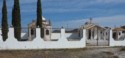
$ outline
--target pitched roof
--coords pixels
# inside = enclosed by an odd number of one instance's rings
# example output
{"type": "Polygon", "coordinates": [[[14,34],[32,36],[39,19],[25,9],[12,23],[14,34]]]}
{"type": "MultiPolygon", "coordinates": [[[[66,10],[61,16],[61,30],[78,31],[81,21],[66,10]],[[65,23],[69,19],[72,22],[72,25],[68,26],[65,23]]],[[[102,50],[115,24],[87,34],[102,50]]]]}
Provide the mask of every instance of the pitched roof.
{"type": "Polygon", "coordinates": [[[123,28],[114,28],[113,31],[125,31],[125,29],[123,28]]]}
{"type": "Polygon", "coordinates": [[[87,24],[89,25],[85,25],[84,28],[86,29],[90,29],[96,27],[102,29],[106,29],[98,25],[92,24],[87,24]]]}

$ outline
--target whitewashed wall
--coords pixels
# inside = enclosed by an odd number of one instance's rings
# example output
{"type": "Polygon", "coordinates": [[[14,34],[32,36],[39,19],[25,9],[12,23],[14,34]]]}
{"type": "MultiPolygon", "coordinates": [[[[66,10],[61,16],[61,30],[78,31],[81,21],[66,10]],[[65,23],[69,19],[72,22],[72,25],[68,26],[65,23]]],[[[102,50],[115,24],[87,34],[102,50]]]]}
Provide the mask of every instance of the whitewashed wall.
{"type": "Polygon", "coordinates": [[[9,32],[8,39],[4,42],[3,42],[1,37],[0,39],[0,50],[6,50],[10,49],[8,50],[15,49],[59,49],[74,48],[84,48],[86,45],[85,38],[86,40],[86,30],[83,30],[83,36],[85,37],[81,37],[83,38],[79,41],[67,41],[66,37],[65,36],[65,29],[61,29],[61,34],[59,35],[61,35],[59,39],[59,41],[44,41],[44,40],[40,38],[40,30],[38,27],[36,30],[36,37],[33,41],[29,41],[25,42],[27,41],[23,42],[20,42],[15,39],[13,33],[13,28],[9,28],[9,32]]]}
{"type": "Polygon", "coordinates": [[[121,30],[120,32],[119,30],[118,35],[118,39],[120,39],[120,37],[124,35],[121,30]],[[119,35],[119,33],[120,33],[120,34],[119,35]]]}
{"type": "Polygon", "coordinates": [[[125,46],[125,40],[121,40],[120,42],[120,40],[118,41],[114,40],[112,34],[113,36],[112,31],[111,29],[110,31],[110,42],[109,46],[125,46]]]}
{"type": "Polygon", "coordinates": [[[2,41],[2,35],[1,37],[2,33],[1,28],[0,29],[0,41],[2,41]]]}

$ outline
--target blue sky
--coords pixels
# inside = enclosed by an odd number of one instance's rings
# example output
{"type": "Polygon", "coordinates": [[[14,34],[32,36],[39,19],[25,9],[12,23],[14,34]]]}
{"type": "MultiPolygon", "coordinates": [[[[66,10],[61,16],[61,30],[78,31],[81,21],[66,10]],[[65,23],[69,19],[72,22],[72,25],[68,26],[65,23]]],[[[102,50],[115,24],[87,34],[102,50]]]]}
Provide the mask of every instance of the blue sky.
{"type": "MultiPolygon", "coordinates": [[[[94,22],[99,24],[103,26],[111,26],[113,27],[114,25],[118,26],[125,25],[125,0],[42,0],[42,10],[43,15],[47,20],[51,20],[54,28],[63,26],[66,27],[67,27],[67,26],[72,28],[79,27],[79,26],[84,24],[90,17],[92,17],[94,22]]],[[[21,20],[22,20],[21,22],[23,27],[27,27],[27,24],[31,22],[32,20],[36,18],[36,4],[37,0],[20,0],[21,14],[21,20]]],[[[8,17],[8,21],[11,26],[11,13],[13,5],[13,0],[7,0],[8,17]]],[[[0,0],[0,18],[1,20],[1,16],[2,2],[4,0],[0,0]]]]}

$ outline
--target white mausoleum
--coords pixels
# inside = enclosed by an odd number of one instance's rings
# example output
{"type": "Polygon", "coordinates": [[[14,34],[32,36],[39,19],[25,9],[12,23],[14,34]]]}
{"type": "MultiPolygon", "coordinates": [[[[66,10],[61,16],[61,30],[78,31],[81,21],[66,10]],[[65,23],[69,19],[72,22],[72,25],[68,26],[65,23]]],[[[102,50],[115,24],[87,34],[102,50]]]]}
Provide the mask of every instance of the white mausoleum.
{"type": "MultiPolygon", "coordinates": [[[[44,30],[44,40],[49,41],[51,36],[52,28],[51,22],[46,20],[43,16],[42,18],[43,22],[42,23],[44,30]]],[[[36,27],[37,29],[36,24],[36,20],[33,20],[28,26],[28,30],[29,38],[27,39],[32,40],[34,40],[32,39],[36,37],[36,27]]]]}

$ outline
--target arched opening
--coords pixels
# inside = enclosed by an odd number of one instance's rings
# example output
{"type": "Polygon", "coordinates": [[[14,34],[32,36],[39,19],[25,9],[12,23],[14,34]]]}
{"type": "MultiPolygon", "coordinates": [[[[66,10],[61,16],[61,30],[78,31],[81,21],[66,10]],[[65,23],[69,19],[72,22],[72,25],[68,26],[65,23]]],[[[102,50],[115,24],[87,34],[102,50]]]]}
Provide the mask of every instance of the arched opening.
{"type": "Polygon", "coordinates": [[[119,34],[120,35],[121,35],[120,31],[119,34]]]}
{"type": "Polygon", "coordinates": [[[49,30],[46,30],[46,35],[49,35],[49,30]]]}
{"type": "Polygon", "coordinates": [[[34,29],[31,29],[31,35],[34,35],[35,31],[34,33],[34,29]]]}
{"type": "Polygon", "coordinates": [[[116,41],[117,37],[117,33],[115,32],[113,32],[113,37],[116,41]]]}
{"type": "Polygon", "coordinates": [[[91,30],[88,30],[88,39],[91,39],[91,30]]]}

